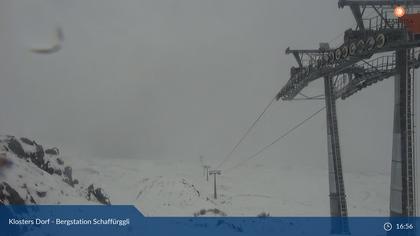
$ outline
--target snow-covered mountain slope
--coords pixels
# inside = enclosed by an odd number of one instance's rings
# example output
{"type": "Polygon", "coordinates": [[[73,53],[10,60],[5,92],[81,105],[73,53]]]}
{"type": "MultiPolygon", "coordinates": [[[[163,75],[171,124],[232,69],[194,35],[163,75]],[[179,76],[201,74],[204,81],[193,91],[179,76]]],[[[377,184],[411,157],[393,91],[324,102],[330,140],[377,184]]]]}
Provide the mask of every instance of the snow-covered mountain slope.
{"type": "Polygon", "coordinates": [[[86,182],[79,182],[73,175],[71,166],[70,168],[59,155],[58,149],[48,149],[44,151],[43,147],[35,142],[25,138],[17,138],[13,136],[0,136],[0,204],[99,204],[102,199],[96,196],[105,195],[101,190],[86,182]]]}
{"type": "MultiPolygon", "coordinates": [[[[297,166],[284,160],[280,166],[278,162],[266,160],[257,164],[251,163],[218,176],[217,183],[218,199],[213,198],[213,177],[207,181],[203,174],[203,170],[200,161],[123,159],[89,158],[82,156],[71,156],[60,154],[58,149],[44,149],[33,141],[11,136],[0,136],[1,153],[0,158],[0,204],[89,204],[110,203],[103,199],[104,195],[99,186],[104,189],[113,204],[133,204],[144,214],[148,216],[252,216],[267,214],[274,216],[329,216],[328,179],[328,170],[307,166],[297,166]]],[[[389,176],[377,173],[354,173],[344,172],[349,212],[349,216],[388,216],[389,188],[389,176]]]]}
{"type": "Polygon", "coordinates": [[[150,216],[191,216],[202,208],[206,209],[215,208],[215,205],[209,197],[208,192],[204,190],[207,185],[182,173],[176,173],[176,166],[173,166],[171,162],[145,160],[132,160],[90,159],[85,161],[88,167],[78,166],[82,162],[76,161],[73,163],[75,175],[80,176],[81,180],[91,182],[100,183],[107,192],[113,204],[132,204],[137,206],[143,214],[150,216]]]}
{"type": "MultiPolygon", "coordinates": [[[[101,183],[115,204],[133,204],[144,214],[150,216],[184,216],[201,215],[199,211],[205,210],[205,215],[252,216],[256,216],[264,212],[274,216],[329,216],[328,179],[328,170],[302,166],[279,165],[274,163],[256,164],[250,163],[230,172],[218,176],[217,183],[218,199],[213,199],[213,177],[207,182],[199,162],[174,160],[97,159],[91,158],[83,161],[69,158],[74,168],[74,173],[90,182],[101,183]]],[[[345,172],[345,180],[348,199],[349,214],[353,216],[384,216],[388,215],[389,183],[389,176],[377,173],[351,173],[345,172]]]]}

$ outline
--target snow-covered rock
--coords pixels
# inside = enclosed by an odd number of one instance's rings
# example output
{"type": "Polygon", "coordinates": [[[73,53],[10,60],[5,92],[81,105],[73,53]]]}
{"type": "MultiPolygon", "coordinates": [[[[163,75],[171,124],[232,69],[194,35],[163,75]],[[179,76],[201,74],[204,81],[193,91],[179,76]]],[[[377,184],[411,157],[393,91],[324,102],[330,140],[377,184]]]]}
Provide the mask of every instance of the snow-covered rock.
{"type": "Polygon", "coordinates": [[[27,138],[19,138],[10,135],[6,136],[0,136],[0,204],[100,204],[111,204],[107,196],[101,188],[94,188],[92,183],[80,183],[73,175],[71,166],[66,165],[65,161],[60,156],[57,148],[54,152],[45,152],[43,147],[35,142],[27,138]],[[88,186],[91,186],[89,190],[88,192],[88,186]]]}

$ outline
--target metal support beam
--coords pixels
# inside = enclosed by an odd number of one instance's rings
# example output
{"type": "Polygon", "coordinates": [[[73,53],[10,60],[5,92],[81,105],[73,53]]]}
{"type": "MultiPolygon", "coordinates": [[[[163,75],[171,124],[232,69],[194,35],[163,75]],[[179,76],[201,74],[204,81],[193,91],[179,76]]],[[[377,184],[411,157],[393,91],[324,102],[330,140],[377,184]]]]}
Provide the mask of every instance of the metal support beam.
{"type": "Polygon", "coordinates": [[[214,175],[214,199],[217,199],[217,188],[216,175],[221,175],[221,170],[213,170],[209,172],[210,175],[214,175]]]}
{"type": "Polygon", "coordinates": [[[299,56],[298,52],[293,52],[293,54],[299,66],[299,67],[303,67],[302,61],[300,57],[299,56]]]}
{"type": "Polygon", "coordinates": [[[217,188],[216,185],[217,187],[216,180],[216,174],[214,174],[214,199],[217,199],[217,188]]]}
{"type": "Polygon", "coordinates": [[[398,72],[395,78],[395,92],[394,115],[393,140],[392,154],[391,177],[390,204],[390,216],[416,216],[416,208],[415,203],[416,199],[415,192],[415,176],[414,137],[414,129],[413,124],[414,120],[412,116],[414,107],[413,94],[414,94],[413,81],[409,73],[408,61],[409,49],[402,49],[396,51],[397,68],[398,72]]]}
{"type": "Polygon", "coordinates": [[[209,172],[210,166],[209,165],[205,165],[203,166],[204,170],[204,177],[205,175],[207,182],[209,179],[209,172]]]}
{"type": "Polygon", "coordinates": [[[342,168],[340,149],[337,120],[336,107],[336,101],[333,90],[334,89],[332,77],[325,77],[324,79],[325,93],[327,125],[328,153],[329,182],[330,200],[330,207],[332,223],[331,234],[349,234],[349,228],[347,218],[347,207],[342,168]]]}
{"type": "Polygon", "coordinates": [[[396,0],[392,1],[388,0],[339,0],[338,3],[339,8],[343,8],[345,6],[359,5],[360,6],[394,6],[395,4],[414,5],[419,5],[420,1],[418,0],[399,0],[401,1],[396,0]]]}
{"type": "Polygon", "coordinates": [[[355,19],[359,30],[363,30],[365,29],[362,17],[362,13],[359,6],[357,5],[350,5],[350,8],[355,19]]]}

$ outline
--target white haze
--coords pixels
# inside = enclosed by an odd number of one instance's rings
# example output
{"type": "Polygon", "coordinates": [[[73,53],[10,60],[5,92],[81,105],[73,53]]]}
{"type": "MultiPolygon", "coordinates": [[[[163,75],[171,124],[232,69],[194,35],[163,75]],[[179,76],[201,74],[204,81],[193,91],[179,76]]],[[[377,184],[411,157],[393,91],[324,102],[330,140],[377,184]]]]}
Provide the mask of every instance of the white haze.
{"type": "MultiPolygon", "coordinates": [[[[197,159],[201,154],[209,164],[217,164],[229,151],[260,111],[288,80],[290,67],[295,64],[293,57],[284,53],[285,48],[317,48],[319,42],[329,41],[355,23],[349,9],[338,9],[336,0],[309,1],[241,0],[125,0],[121,1],[101,0],[25,0],[19,1],[5,0],[0,3],[0,133],[29,137],[59,147],[65,152],[86,157],[158,159],[197,159]],[[63,28],[65,38],[62,50],[52,55],[36,55],[28,50],[35,46],[49,44],[54,38],[54,30],[58,26],[63,28]]],[[[393,80],[389,79],[364,90],[347,100],[338,102],[339,122],[344,170],[388,173],[390,168],[392,135],[393,101],[393,80]]],[[[280,167],[285,160],[297,166],[304,165],[325,167],[327,163],[325,115],[321,114],[268,151],[255,161],[269,161],[280,167]]],[[[279,102],[274,105],[226,166],[232,166],[275,138],[322,106],[323,102],[279,102]]],[[[322,83],[313,83],[312,92],[323,92],[322,83]]]]}

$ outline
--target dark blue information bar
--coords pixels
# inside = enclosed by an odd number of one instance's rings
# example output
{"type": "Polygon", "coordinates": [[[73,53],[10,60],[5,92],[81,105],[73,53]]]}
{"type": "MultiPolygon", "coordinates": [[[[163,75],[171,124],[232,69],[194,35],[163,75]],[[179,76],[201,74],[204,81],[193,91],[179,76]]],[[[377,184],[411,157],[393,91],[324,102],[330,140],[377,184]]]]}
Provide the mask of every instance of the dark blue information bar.
{"type": "Polygon", "coordinates": [[[411,236],[420,235],[420,218],[358,217],[341,218],[321,217],[144,217],[134,206],[72,206],[0,206],[0,236],[39,235],[65,235],[77,236],[88,235],[106,236],[111,235],[147,235],[188,236],[193,235],[197,236],[210,235],[214,236],[237,235],[250,235],[261,236],[268,235],[303,236],[344,235],[367,236],[385,236],[402,235],[411,236]]]}

